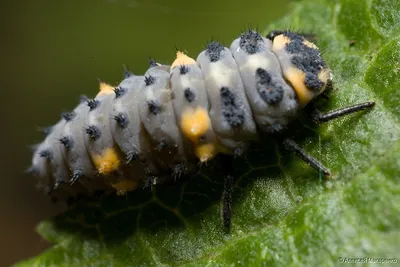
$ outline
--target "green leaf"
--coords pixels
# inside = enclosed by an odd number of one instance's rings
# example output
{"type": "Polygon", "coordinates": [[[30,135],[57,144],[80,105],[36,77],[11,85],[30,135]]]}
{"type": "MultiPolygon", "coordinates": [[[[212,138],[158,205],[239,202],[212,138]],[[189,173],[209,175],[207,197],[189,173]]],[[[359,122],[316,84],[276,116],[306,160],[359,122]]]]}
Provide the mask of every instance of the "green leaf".
{"type": "Polygon", "coordinates": [[[314,32],[334,75],[335,87],[328,101],[321,101],[320,108],[325,111],[369,100],[377,101],[373,110],[352,115],[317,127],[304,120],[305,125],[292,132],[296,140],[309,152],[329,167],[333,174],[332,180],[322,180],[317,172],[270,140],[265,140],[262,145],[255,147],[246,159],[238,159],[236,163],[232,231],[228,234],[223,231],[220,220],[220,198],[222,190],[222,177],[207,170],[196,179],[173,186],[158,187],[153,193],[141,191],[122,197],[110,197],[98,203],[89,203],[76,207],[51,220],[41,223],[38,229],[42,236],[54,243],[53,247],[34,258],[19,264],[19,266],[187,266],[225,266],[229,265],[248,266],[336,266],[346,257],[366,257],[393,258],[397,255],[400,236],[400,120],[400,8],[398,0],[308,0],[294,3],[290,13],[264,31],[289,27],[314,32]]]}

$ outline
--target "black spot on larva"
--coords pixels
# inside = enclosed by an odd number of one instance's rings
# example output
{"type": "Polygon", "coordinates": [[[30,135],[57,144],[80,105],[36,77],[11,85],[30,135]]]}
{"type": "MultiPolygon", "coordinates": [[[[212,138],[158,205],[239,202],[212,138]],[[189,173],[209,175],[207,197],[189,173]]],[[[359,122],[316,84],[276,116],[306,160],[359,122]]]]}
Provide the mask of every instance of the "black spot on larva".
{"type": "Polygon", "coordinates": [[[152,85],[155,81],[155,78],[153,76],[149,75],[150,76],[145,76],[144,79],[146,86],[152,85]]]}
{"type": "Polygon", "coordinates": [[[186,88],[184,91],[184,95],[186,100],[190,103],[194,101],[196,99],[196,95],[194,91],[189,88],[186,88]]]}
{"type": "Polygon", "coordinates": [[[61,114],[62,118],[66,121],[71,121],[76,115],[77,114],[73,111],[71,112],[64,112],[61,114]]]}
{"type": "Polygon", "coordinates": [[[51,160],[52,158],[52,152],[50,150],[47,149],[39,151],[39,152],[40,157],[47,158],[45,159],[51,160]]]}
{"type": "Polygon", "coordinates": [[[292,31],[286,30],[288,31],[284,31],[281,33],[285,35],[284,36],[288,37],[291,41],[298,40],[302,42],[304,39],[304,37],[302,35],[292,31]]]}
{"type": "Polygon", "coordinates": [[[249,54],[254,54],[260,51],[261,48],[264,42],[261,36],[258,32],[251,30],[247,31],[241,35],[240,40],[240,48],[247,52],[249,54]]]}
{"type": "Polygon", "coordinates": [[[293,55],[291,62],[294,65],[305,73],[309,72],[317,76],[320,71],[326,67],[326,64],[322,58],[321,54],[318,49],[309,46],[304,43],[307,43],[306,40],[303,36],[292,32],[286,32],[283,34],[290,39],[290,43],[286,45],[286,51],[293,55]]]}
{"type": "Polygon", "coordinates": [[[149,100],[147,103],[149,111],[154,115],[156,115],[160,113],[161,109],[160,103],[156,100],[149,100]]]}
{"type": "Polygon", "coordinates": [[[243,109],[238,102],[236,96],[232,93],[230,89],[226,87],[222,87],[220,91],[221,98],[222,110],[223,115],[227,121],[230,126],[235,127],[241,126],[244,122],[244,111],[243,109]]]}
{"type": "Polygon", "coordinates": [[[270,75],[265,69],[259,68],[256,71],[256,77],[258,78],[258,82],[264,84],[270,84],[272,81],[272,79],[270,75]]]}
{"type": "Polygon", "coordinates": [[[74,143],[73,139],[71,139],[73,138],[68,136],[64,136],[59,139],[60,143],[64,145],[67,149],[71,149],[73,147],[74,143]]]}
{"type": "Polygon", "coordinates": [[[114,119],[117,123],[122,129],[126,128],[129,122],[129,120],[126,113],[122,112],[118,113],[115,117],[114,115],[114,119]]]}
{"type": "Polygon", "coordinates": [[[314,91],[315,91],[319,92],[324,85],[324,83],[323,82],[319,80],[318,76],[310,72],[307,72],[305,78],[305,84],[307,87],[308,88],[314,91]]]}
{"type": "Polygon", "coordinates": [[[279,103],[283,98],[284,91],[282,87],[283,86],[278,83],[273,81],[272,77],[271,76],[265,69],[259,68],[256,71],[256,87],[261,97],[266,103],[271,105],[279,103]]]}
{"type": "Polygon", "coordinates": [[[149,62],[149,66],[150,68],[158,66],[158,65],[155,59],[154,58],[150,58],[149,62]]]}
{"type": "Polygon", "coordinates": [[[296,66],[299,69],[306,73],[306,72],[310,72],[316,75],[323,69],[326,65],[322,58],[320,54],[307,54],[304,53],[293,56],[291,60],[292,64],[296,66]]]}
{"type": "Polygon", "coordinates": [[[127,91],[126,88],[124,88],[119,86],[115,88],[114,87],[114,91],[116,98],[118,98],[124,95],[125,95],[126,91],[127,91]]]}
{"type": "Polygon", "coordinates": [[[88,99],[87,102],[88,107],[89,105],[90,111],[91,111],[95,109],[100,105],[100,101],[99,101],[95,99],[88,99]]]}
{"type": "Polygon", "coordinates": [[[86,127],[86,132],[89,136],[91,139],[95,141],[99,139],[101,135],[101,131],[100,130],[97,126],[93,125],[90,125],[86,127]]]}
{"type": "Polygon", "coordinates": [[[215,62],[219,60],[221,56],[221,52],[225,49],[224,48],[220,43],[216,41],[213,41],[207,45],[206,51],[206,55],[210,60],[211,62],[215,62]]]}
{"type": "Polygon", "coordinates": [[[183,75],[189,72],[189,68],[185,65],[181,65],[179,68],[181,76],[182,75],[183,75]]]}

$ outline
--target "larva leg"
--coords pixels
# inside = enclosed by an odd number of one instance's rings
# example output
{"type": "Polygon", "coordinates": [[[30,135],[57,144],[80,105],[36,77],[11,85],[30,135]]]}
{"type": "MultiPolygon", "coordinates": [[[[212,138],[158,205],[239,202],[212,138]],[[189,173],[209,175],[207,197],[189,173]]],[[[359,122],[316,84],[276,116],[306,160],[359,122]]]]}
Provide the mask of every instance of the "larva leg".
{"type": "Polygon", "coordinates": [[[222,195],[221,210],[221,214],[223,225],[226,231],[230,231],[231,222],[232,200],[232,195],[234,178],[232,174],[233,168],[232,157],[227,155],[221,155],[221,162],[222,172],[225,176],[224,181],[224,186],[222,195]]]}
{"type": "MultiPolygon", "coordinates": [[[[351,106],[342,108],[325,113],[321,113],[313,106],[310,107],[310,115],[314,122],[319,123],[323,123],[343,116],[363,110],[370,108],[376,103],[372,102],[366,102],[351,106]]],[[[325,175],[330,175],[329,170],[324,166],[316,159],[307,153],[301,148],[298,145],[294,140],[287,138],[283,140],[283,144],[286,149],[295,153],[304,161],[311,166],[325,175]]]]}
{"type": "Polygon", "coordinates": [[[331,111],[326,113],[322,113],[318,111],[315,107],[312,107],[310,115],[314,122],[319,123],[323,123],[343,116],[370,108],[374,106],[375,102],[369,101],[371,102],[366,102],[346,107],[331,111]]]}
{"type": "Polygon", "coordinates": [[[224,180],[224,188],[222,196],[222,215],[223,225],[226,230],[229,231],[231,224],[232,197],[233,181],[233,176],[229,175],[227,175],[224,180]]]}
{"type": "Polygon", "coordinates": [[[310,155],[305,151],[301,148],[299,146],[294,140],[288,138],[284,138],[283,143],[284,147],[288,150],[295,153],[297,155],[304,161],[312,167],[327,176],[331,175],[330,174],[329,170],[321,163],[316,159],[310,155]]]}

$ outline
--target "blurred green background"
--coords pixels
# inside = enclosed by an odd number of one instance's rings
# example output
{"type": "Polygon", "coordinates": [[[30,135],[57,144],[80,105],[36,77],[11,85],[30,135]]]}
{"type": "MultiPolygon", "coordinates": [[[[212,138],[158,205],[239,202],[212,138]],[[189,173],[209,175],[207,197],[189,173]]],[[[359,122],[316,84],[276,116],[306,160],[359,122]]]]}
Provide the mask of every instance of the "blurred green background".
{"type": "Polygon", "coordinates": [[[52,204],[50,200],[35,190],[34,178],[24,175],[24,170],[30,165],[31,155],[29,145],[43,140],[42,135],[36,131],[37,127],[50,125],[59,120],[61,112],[71,110],[77,103],[80,94],[94,96],[98,90],[97,77],[114,85],[122,79],[123,63],[136,74],[143,73],[147,69],[149,57],[154,57],[161,63],[169,64],[174,60],[174,48],[185,49],[191,57],[196,57],[207,42],[214,38],[227,46],[243,30],[250,26],[257,27],[261,30],[270,22],[282,16],[289,7],[290,0],[225,1],[120,0],[75,0],[71,1],[34,0],[2,1],[0,12],[1,28],[1,84],[2,88],[1,107],[2,145],[3,151],[1,155],[1,189],[0,266],[7,266],[15,262],[37,254],[49,245],[36,234],[35,227],[39,221],[60,211],[62,207],[52,204]]]}

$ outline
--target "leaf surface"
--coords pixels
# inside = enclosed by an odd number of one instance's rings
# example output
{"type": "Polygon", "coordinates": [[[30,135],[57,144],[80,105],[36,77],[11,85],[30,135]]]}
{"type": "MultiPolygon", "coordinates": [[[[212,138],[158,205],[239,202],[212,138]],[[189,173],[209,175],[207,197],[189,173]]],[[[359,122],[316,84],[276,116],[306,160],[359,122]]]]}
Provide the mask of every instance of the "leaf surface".
{"type": "Polygon", "coordinates": [[[293,28],[316,33],[317,42],[334,74],[334,88],[328,101],[321,101],[320,109],[325,111],[369,100],[377,101],[373,110],[356,114],[324,124],[318,127],[305,121],[293,133],[294,138],[309,152],[329,167],[334,176],[329,180],[323,180],[318,173],[272,140],[265,140],[261,145],[253,147],[247,158],[236,161],[232,230],[230,234],[224,233],[220,220],[220,200],[223,177],[207,170],[196,178],[178,185],[158,188],[152,193],[144,191],[135,192],[124,197],[110,197],[98,203],[90,203],[76,207],[57,217],[41,223],[38,229],[42,236],[55,245],[36,257],[17,265],[24,266],[224,266],[232,265],[239,266],[336,266],[346,257],[379,257],[394,258],[399,249],[400,231],[400,140],[400,6],[397,0],[340,0],[308,0],[294,3],[289,14],[265,30],[293,28]]]}

